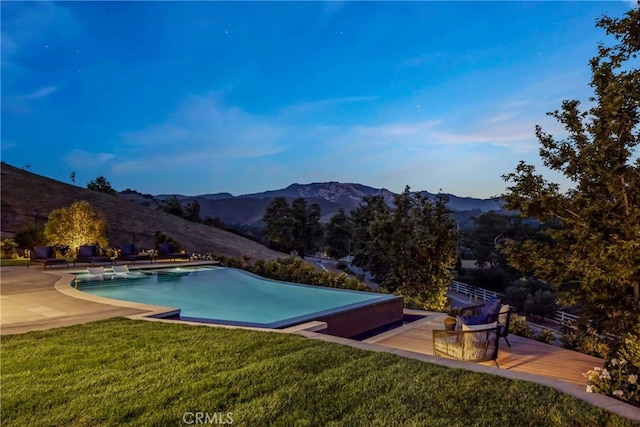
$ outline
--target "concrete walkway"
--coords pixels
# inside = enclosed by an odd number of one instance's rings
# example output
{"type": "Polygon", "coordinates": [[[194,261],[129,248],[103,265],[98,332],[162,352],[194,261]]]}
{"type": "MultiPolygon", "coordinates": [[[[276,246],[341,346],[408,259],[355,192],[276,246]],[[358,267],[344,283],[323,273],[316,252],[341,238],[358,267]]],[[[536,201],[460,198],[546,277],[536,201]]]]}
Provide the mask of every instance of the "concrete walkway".
{"type": "Polygon", "coordinates": [[[44,271],[36,266],[31,268],[21,267],[0,267],[0,331],[1,335],[21,333],[36,330],[43,330],[55,327],[66,326],[115,317],[136,315],[144,312],[143,310],[121,307],[82,300],[65,295],[54,288],[55,283],[60,279],[62,274],[68,274],[68,269],[55,269],[44,271]]]}
{"type": "MultiPolygon", "coordinates": [[[[121,316],[137,318],[157,312],[164,308],[120,301],[110,305],[105,299],[84,294],[68,285],[72,281],[71,270],[60,268],[44,271],[40,268],[12,267],[0,267],[0,334],[5,335],[72,325],[121,316]]],[[[532,374],[442,358],[407,350],[331,336],[312,331],[319,327],[318,322],[310,322],[309,327],[301,328],[305,325],[289,330],[274,330],[273,332],[296,333],[314,339],[338,343],[371,351],[386,352],[439,365],[530,381],[551,387],[584,400],[592,404],[640,423],[640,409],[603,395],[585,393],[584,388],[568,382],[532,374]]],[[[169,321],[162,319],[149,319],[157,321],[169,321]]],[[[189,265],[203,265],[197,262],[189,265]]],[[[178,263],[183,266],[188,263],[178,263]]]]}

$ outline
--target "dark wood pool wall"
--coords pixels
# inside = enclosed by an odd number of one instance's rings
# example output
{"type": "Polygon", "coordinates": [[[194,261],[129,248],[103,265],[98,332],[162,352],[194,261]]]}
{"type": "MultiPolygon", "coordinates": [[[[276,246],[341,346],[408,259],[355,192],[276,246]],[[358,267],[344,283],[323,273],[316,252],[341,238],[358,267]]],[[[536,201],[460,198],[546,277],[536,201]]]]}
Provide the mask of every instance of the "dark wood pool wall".
{"type": "Polygon", "coordinates": [[[327,328],[321,332],[331,335],[349,338],[383,326],[403,320],[403,300],[401,296],[393,299],[356,308],[346,311],[332,314],[316,319],[327,323],[327,328]]]}

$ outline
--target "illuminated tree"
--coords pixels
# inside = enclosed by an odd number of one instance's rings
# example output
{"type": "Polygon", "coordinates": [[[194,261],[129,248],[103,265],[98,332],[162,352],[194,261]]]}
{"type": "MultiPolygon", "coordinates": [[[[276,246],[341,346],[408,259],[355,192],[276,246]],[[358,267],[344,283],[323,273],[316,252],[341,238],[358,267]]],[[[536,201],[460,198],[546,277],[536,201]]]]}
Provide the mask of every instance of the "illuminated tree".
{"type": "Polygon", "coordinates": [[[105,220],[99,217],[87,201],[78,201],[67,207],[55,210],[50,213],[44,230],[45,238],[50,245],[66,247],[72,250],[84,244],[97,244],[104,248],[108,246],[108,242],[106,236],[107,232],[107,228],[105,220]]]}

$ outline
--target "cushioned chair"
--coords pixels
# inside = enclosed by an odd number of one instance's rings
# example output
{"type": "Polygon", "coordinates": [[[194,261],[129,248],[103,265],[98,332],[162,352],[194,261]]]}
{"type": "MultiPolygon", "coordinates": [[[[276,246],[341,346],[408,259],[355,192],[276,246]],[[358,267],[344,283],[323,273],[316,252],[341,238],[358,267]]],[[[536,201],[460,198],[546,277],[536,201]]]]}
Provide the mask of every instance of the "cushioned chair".
{"type": "Polygon", "coordinates": [[[46,270],[47,266],[59,265],[66,264],[67,268],[69,268],[69,264],[66,259],[62,258],[56,258],[54,248],[51,246],[35,246],[32,251],[33,261],[40,262],[44,263],[42,268],[46,270]]]}
{"type": "Polygon", "coordinates": [[[82,262],[91,263],[92,266],[98,263],[112,263],[111,258],[105,255],[101,255],[99,247],[96,245],[82,245],[77,250],[76,262],[82,262]]]}
{"type": "Polygon", "coordinates": [[[433,351],[435,356],[447,357],[459,360],[475,362],[480,362],[493,360],[498,367],[497,359],[498,353],[499,327],[496,322],[488,324],[466,326],[468,325],[462,325],[462,329],[453,331],[445,330],[433,330],[433,351]]]}
{"type": "Polygon", "coordinates": [[[472,325],[477,324],[497,322],[499,329],[499,336],[503,338],[509,347],[511,347],[507,337],[509,333],[509,327],[512,308],[507,304],[501,304],[500,298],[492,298],[485,303],[462,308],[458,320],[460,324],[472,325]]]}
{"type": "Polygon", "coordinates": [[[145,254],[139,254],[133,244],[126,244],[120,246],[120,252],[116,260],[117,261],[124,261],[131,262],[134,264],[138,261],[150,261],[150,263],[153,263],[153,259],[149,255],[145,254]]]}
{"type": "Polygon", "coordinates": [[[160,259],[170,259],[168,260],[185,259],[190,260],[190,255],[182,253],[176,251],[172,244],[168,243],[163,243],[158,245],[158,249],[157,258],[160,259]]]}
{"type": "Polygon", "coordinates": [[[461,309],[459,315],[462,319],[464,324],[470,325],[483,324],[489,323],[496,320],[489,320],[489,318],[495,316],[499,313],[501,306],[501,300],[499,297],[495,297],[488,300],[484,303],[465,307],[461,309]]]}

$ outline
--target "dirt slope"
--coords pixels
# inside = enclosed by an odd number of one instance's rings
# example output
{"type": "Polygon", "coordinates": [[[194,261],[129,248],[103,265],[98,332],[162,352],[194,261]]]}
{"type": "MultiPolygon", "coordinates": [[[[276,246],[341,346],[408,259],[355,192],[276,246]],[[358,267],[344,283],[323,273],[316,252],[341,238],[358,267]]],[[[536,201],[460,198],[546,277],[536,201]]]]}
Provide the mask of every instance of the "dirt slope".
{"type": "Polygon", "coordinates": [[[34,219],[34,216],[47,217],[51,210],[68,206],[79,200],[87,200],[100,216],[106,219],[109,229],[109,243],[111,247],[130,242],[135,238],[135,245],[144,249],[153,247],[153,234],[158,230],[180,242],[189,253],[196,252],[201,253],[212,252],[232,256],[248,255],[255,259],[264,259],[281,257],[285,254],[273,251],[255,242],[217,228],[190,222],[169,214],[147,208],[119,196],[113,196],[64,183],[17,168],[2,162],[0,173],[2,220],[3,231],[16,227],[15,221],[24,222],[24,226],[33,225],[35,220],[40,226],[46,219],[34,219]]]}

